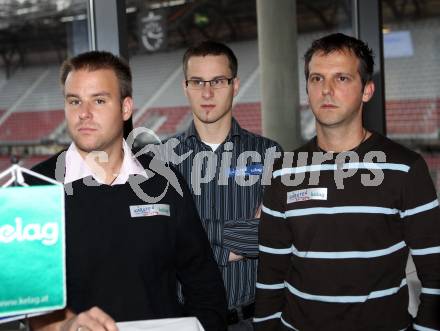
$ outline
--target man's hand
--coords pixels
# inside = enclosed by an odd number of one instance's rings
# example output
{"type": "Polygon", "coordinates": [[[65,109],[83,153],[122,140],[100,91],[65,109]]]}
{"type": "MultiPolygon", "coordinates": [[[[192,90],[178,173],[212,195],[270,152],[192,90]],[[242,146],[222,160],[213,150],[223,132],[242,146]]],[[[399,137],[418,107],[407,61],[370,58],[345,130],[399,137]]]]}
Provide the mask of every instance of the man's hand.
{"type": "Polygon", "coordinates": [[[116,323],[112,318],[98,307],[94,307],[77,315],[68,309],[61,310],[48,314],[34,317],[30,319],[31,328],[35,331],[117,331],[116,323]]]}
{"type": "Polygon", "coordinates": [[[255,217],[256,219],[260,219],[261,215],[262,205],[261,203],[260,205],[257,209],[255,215],[255,217]]]}
{"type": "Polygon", "coordinates": [[[231,262],[235,262],[243,259],[244,257],[242,255],[238,255],[232,252],[230,252],[228,261],[231,262]]]}
{"type": "Polygon", "coordinates": [[[93,307],[93,308],[72,317],[64,322],[61,326],[61,331],[118,331],[115,321],[111,317],[98,307],[93,307]]]}

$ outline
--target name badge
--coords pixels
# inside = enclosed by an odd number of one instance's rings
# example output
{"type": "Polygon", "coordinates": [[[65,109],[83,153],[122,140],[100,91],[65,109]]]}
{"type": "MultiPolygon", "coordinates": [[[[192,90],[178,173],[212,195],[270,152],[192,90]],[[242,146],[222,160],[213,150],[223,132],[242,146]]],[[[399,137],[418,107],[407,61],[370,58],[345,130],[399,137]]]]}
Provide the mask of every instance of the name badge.
{"type": "Polygon", "coordinates": [[[229,177],[241,177],[253,175],[260,175],[262,174],[264,169],[263,164],[253,164],[248,166],[242,167],[232,168],[228,169],[228,173],[229,177]]]}
{"type": "Polygon", "coordinates": [[[147,205],[141,205],[129,206],[130,210],[130,214],[132,218],[139,217],[160,216],[170,216],[170,205],[166,204],[149,204],[147,205]]]}
{"type": "Polygon", "coordinates": [[[287,204],[292,203],[303,201],[314,200],[327,200],[327,188],[315,188],[311,189],[308,189],[292,191],[287,193],[287,204]]]}

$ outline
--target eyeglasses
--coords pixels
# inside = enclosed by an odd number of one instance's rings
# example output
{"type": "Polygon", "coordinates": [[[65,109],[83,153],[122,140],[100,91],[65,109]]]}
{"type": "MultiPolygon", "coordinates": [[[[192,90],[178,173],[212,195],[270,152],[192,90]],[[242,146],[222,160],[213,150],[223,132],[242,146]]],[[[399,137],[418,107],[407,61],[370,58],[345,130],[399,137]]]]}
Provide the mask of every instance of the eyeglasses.
{"type": "Polygon", "coordinates": [[[236,78],[234,77],[230,78],[216,78],[211,80],[191,79],[185,81],[186,87],[190,89],[198,90],[202,90],[205,86],[206,83],[209,83],[210,87],[214,89],[218,89],[225,88],[232,83],[232,81],[236,78]]]}

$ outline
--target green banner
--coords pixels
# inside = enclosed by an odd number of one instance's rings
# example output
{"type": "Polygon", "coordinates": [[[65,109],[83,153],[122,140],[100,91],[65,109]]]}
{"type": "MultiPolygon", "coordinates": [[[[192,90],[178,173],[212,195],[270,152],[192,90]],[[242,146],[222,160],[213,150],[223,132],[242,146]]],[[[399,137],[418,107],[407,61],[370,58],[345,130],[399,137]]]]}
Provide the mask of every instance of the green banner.
{"type": "Polygon", "coordinates": [[[18,314],[24,314],[63,308],[66,304],[65,259],[64,198],[64,189],[62,185],[49,185],[45,186],[17,187],[0,188],[0,317],[18,314]]]}

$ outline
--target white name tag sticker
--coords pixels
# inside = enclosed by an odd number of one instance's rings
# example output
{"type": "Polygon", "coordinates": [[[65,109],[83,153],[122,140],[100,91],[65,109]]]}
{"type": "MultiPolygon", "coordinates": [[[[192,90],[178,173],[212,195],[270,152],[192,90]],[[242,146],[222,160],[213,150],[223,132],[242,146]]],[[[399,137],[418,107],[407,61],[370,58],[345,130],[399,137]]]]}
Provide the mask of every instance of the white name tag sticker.
{"type": "Polygon", "coordinates": [[[132,218],[139,217],[160,216],[170,216],[170,205],[166,204],[148,204],[146,205],[139,205],[129,206],[130,210],[130,214],[132,218]]]}
{"type": "Polygon", "coordinates": [[[311,189],[308,189],[292,191],[287,193],[287,204],[292,203],[303,201],[314,200],[327,200],[327,188],[315,188],[311,189]]]}

